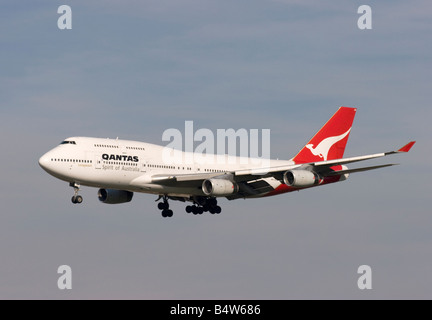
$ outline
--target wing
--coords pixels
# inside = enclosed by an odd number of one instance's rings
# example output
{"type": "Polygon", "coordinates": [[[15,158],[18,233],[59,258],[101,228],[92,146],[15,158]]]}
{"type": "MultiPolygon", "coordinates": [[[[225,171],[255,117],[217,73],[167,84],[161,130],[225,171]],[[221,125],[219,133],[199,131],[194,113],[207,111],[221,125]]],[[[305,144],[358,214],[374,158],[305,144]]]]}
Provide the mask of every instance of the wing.
{"type": "Polygon", "coordinates": [[[255,169],[250,169],[233,171],[189,174],[167,175],[154,175],[150,177],[141,177],[134,180],[131,184],[138,185],[145,183],[159,184],[167,186],[188,187],[193,187],[200,188],[205,180],[217,177],[220,178],[225,178],[237,184],[239,188],[238,192],[226,198],[233,199],[254,196],[258,196],[272,191],[283,182],[283,175],[287,170],[300,169],[306,169],[314,172],[323,177],[339,176],[345,174],[366,171],[396,165],[394,164],[388,164],[373,166],[350,169],[344,168],[340,169],[341,165],[378,158],[398,153],[405,153],[409,151],[416,141],[412,141],[396,151],[346,158],[300,164],[296,164],[255,169]]]}
{"type": "MultiPolygon", "coordinates": [[[[328,170],[332,167],[343,165],[351,163],[373,159],[399,153],[405,153],[409,151],[415,143],[415,141],[412,141],[396,151],[393,151],[368,155],[354,157],[323,161],[307,163],[295,165],[266,168],[261,169],[257,170],[255,169],[235,171],[235,176],[248,175],[252,175],[256,176],[263,175],[267,176],[269,175],[274,175],[278,173],[282,173],[288,170],[299,168],[306,168],[313,169],[315,172],[324,174],[325,177],[327,172],[329,176],[336,174],[334,170],[328,170]]],[[[394,165],[395,164],[388,164],[388,165],[369,167],[348,170],[340,171],[335,171],[340,172],[340,174],[371,170],[383,167],[394,165]]]]}

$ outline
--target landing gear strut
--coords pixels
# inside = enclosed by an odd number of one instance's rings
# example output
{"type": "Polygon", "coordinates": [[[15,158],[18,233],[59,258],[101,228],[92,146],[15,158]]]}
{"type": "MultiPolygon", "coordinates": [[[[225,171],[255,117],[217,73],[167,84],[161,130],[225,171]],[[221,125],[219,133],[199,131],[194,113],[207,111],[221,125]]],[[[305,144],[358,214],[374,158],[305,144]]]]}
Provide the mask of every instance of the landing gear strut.
{"type": "Polygon", "coordinates": [[[163,198],[163,202],[159,202],[158,205],[158,209],[163,211],[161,213],[164,218],[173,216],[173,211],[169,209],[168,197],[165,194],[164,196],[160,196],[156,201],[161,200],[159,199],[163,198]]]}
{"type": "Polygon", "coordinates": [[[74,188],[74,196],[72,196],[71,200],[73,204],[80,204],[84,201],[83,200],[82,196],[78,195],[78,193],[80,189],[80,185],[76,183],[72,182],[71,181],[70,186],[74,188]]]}

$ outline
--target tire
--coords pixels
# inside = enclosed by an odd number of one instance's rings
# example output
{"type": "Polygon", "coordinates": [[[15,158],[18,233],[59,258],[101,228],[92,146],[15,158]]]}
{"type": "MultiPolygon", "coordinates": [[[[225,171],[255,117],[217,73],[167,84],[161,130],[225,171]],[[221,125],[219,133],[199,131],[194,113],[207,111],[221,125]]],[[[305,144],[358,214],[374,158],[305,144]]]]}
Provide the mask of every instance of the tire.
{"type": "Polygon", "coordinates": [[[187,213],[191,213],[192,211],[192,206],[188,205],[189,206],[186,206],[185,210],[187,213]]]}
{"type": "Polygon", "coordinates": [[[212,198],[208,199],[208,204],[212,207],[216,206],[217,204],[217,199],[215,198],[212,198]]]}
{"type": "Polygon", "coordinates": [[[220,206],[216,206],[215,208],[215,212],[216,214],[220,214],[221,212],[221,207],[220,206]]]}
{"type": "Polygon", "coordinates": [[[168,207],[167,203],[163,202],[159,202],[161,203],[158,203],[158,209],[160,210],[164,210],[168,209],[168,207]]]}

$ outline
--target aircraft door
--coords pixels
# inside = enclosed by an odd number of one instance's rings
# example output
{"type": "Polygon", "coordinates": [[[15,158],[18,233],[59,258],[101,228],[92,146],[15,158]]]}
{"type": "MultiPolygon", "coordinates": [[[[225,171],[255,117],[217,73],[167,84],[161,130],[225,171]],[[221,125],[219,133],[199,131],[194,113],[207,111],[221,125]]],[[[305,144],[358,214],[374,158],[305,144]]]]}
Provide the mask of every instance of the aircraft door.
{"type": "Polygon", "coordinates": [[[100,154],[95,154],[94,159],[94,165],[95,169],[101,169],[102,167],[102,158],[100,154]]]}

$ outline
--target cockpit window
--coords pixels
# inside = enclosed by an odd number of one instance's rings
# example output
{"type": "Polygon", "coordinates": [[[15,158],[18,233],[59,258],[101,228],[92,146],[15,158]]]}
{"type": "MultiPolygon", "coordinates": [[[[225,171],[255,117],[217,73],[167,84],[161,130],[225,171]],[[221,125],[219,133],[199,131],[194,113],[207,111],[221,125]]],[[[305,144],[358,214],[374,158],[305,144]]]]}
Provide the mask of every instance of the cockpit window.
{"type": "Polygon", "coordinates": [[[65,141],[61,142],[61,145],[66,144],[72,144],[76,145],[76,142],[74,141],[65,141]]]}

